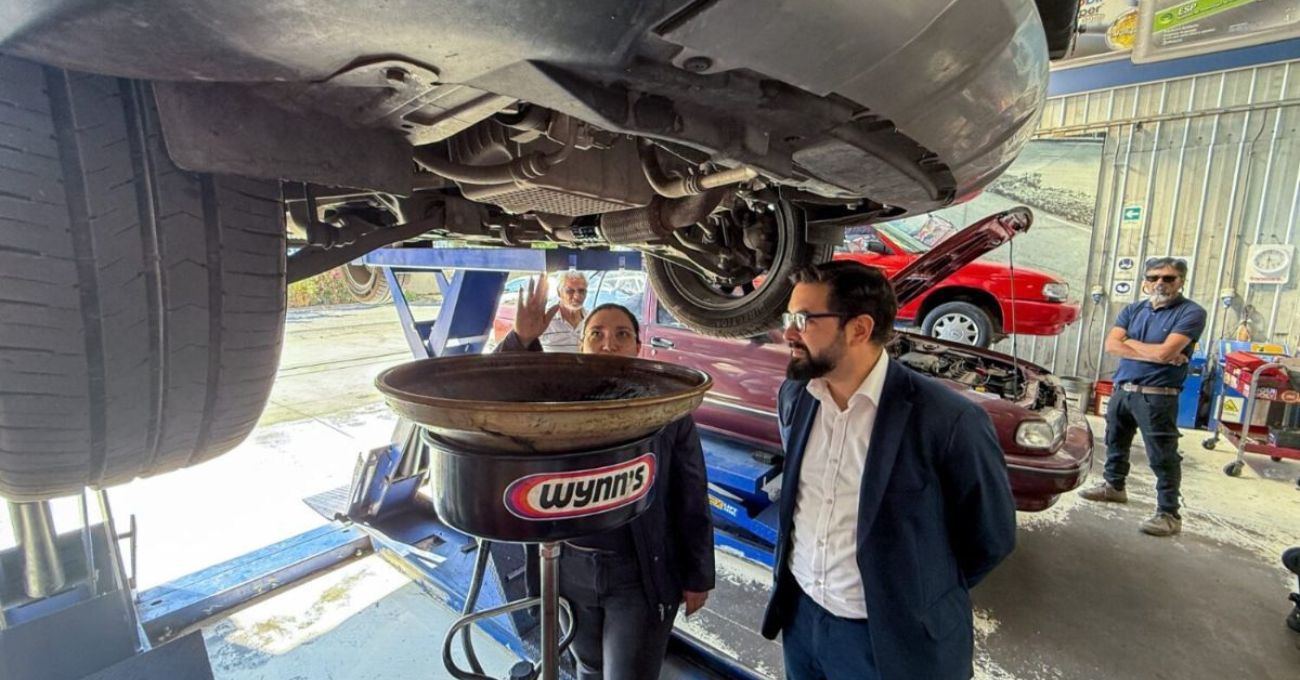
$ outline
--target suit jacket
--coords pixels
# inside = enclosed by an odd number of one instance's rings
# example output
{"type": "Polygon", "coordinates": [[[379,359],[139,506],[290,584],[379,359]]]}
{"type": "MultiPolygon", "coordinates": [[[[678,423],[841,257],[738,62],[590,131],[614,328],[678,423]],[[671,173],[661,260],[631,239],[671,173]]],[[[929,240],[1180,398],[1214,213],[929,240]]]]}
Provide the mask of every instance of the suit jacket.
{"type": "MultiPolygon", "coordinates": [[[[704,592],[714,589],[715,576],[713,528],[708,501],[707,476],[700,439],[693,418],[686,416],[667,425],[656,435],[654,451],[658,457],[658,474],[650,507],[627,525],[632,537],[644,592],[651,607],[660,607],[661,616],[670,607],[683,601],[683,591],[704,592]]],[[[539,341],[526,347],[512,331],[497,348],[498,352],[529,350],[542,351],[539,341]]],[[[535,551],[530,551],[528,563],[529,593],[536,595],[541,591],[536,576],[535,551]]]]}
{"type": "MultiPolygon", "coordinates": [[[[969,590],[1013,550],[1015,538],[1014,506],[1000,446],[991,421],[984,410],[947,387],[896,362],[890,363],[870,442],[859,497],[857,533],[857,565],[862,578],[873,649],[883,679],[966,680],[972,676],[973,624],[969,590]]],[[[820,404],[806,389],[807,381],[785,381],[778,399],[779,422],[785,456],[773,590],[762,626],[762,634],[771,640],[789,623],[800,588],[790,572],[791,531],[804,451],[820,404]]]]}

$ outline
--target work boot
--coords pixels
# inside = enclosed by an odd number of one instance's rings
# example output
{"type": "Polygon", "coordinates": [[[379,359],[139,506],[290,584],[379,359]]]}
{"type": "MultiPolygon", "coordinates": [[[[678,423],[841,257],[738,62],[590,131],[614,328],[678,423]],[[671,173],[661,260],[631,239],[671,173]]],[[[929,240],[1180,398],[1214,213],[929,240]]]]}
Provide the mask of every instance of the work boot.
{"type": "Polygon", "coordinates": [[[1094,486],[1083,490],[1078,494],[1086,500],[1100,502],[1127,503],[1127,495],[1125,490],[1114,488],[1109,482],[1102,482],[1094,486]]]}
{"type": "Polygon", "coordinates": [[[1150,535],[1163,537],[1175,535],[1181,531],[1181,519],[1170,513],[1164,512],[1158,512],[1140,525],[1140,532],[1150,535]]]}

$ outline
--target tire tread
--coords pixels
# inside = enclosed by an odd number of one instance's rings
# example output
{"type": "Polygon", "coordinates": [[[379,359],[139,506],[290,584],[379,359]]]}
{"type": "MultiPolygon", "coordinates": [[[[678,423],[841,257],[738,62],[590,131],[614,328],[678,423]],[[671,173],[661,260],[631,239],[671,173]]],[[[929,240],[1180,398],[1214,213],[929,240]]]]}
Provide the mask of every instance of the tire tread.
{"type": "Polygon", "coordinates": [[[0,269],[0,386],[0,496],[24,502],[75,493],[85,486],[107,486],[184,467],[220,455],[244,439],[264,407],[275,372],[284,323],[284,231],[277,183],[193,174],[176,169],[167,154],[149,87],[138,82],[74,73],[0,55],[0,269]]]}

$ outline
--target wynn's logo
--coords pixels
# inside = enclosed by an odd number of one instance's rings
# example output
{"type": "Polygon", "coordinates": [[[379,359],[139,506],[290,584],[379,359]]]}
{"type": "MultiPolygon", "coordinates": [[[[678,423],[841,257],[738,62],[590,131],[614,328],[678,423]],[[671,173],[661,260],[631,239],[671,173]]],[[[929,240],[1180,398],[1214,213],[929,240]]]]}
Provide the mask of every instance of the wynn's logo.
{"type": "Polygon", "coordinates": [[[636,502],[649,493],[655,478],[657,461],[654,453],[647,453],[627,462],[600,468],[559,473],[542,473],[526,476],[512,482],[505,490],[503,500],[508,510],[514,515],[526,520],[552,520],[591,516],[610,511],[636,502]]]}

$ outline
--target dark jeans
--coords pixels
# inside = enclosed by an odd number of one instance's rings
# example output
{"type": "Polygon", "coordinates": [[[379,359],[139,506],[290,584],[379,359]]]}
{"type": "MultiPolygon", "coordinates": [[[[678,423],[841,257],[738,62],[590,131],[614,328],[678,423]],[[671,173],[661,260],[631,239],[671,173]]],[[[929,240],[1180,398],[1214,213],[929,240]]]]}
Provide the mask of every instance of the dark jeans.
{"type": "Polygon", "coordinates": [[[562,549],[559,577],[559,593],[571,603],[577,631],[572,647],[578,662],[578,680],[657,680],[678,607],[651,607],[644,593],[639,566],[634,556],[583,552],[566,545],[562,549]]]}
{"type": "Polygon", "coordinates": [[[789,622],[782,632],[782,643],[786,680],[880,680],[880,675],[875,662],[868,621],[842,618],[830,613],[801,591],[789,622]]]}
{"type": "Polygon", "coordinates": [[[1157,480],[1156,484],[1158,509],[1177,516],[1180,505],[1181,457],[1178,448],[1180,433],[1177,427],[1178,396],[1134,393],[1117,390],[1110,400],[1106,416],[1106,435],[1107,457],[1103,478],[1116,489],[1124,489],[1125,481],[1130,469],[1130,450],[1135,433],[1140,429],[1145,443],[1148,460],[1157,480]]]}

